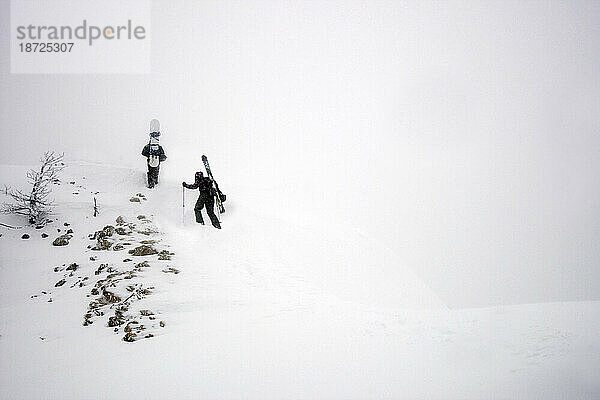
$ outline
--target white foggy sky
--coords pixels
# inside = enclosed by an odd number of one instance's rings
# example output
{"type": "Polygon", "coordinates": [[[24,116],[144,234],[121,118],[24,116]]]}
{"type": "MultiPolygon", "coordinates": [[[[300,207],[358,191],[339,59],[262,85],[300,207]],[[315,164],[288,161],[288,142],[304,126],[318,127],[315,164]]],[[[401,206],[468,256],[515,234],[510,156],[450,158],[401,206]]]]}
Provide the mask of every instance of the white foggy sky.
{"type": "Polygon", "coordinates": [[[162,172],[165,178],[190,180],[202,154],[208,154],[224,188],[250,186],[269,190],[275,216],[287,208],[334,226],[350,226],[383,241],[452,306],[590,299],[600,299],[600,178],[600,3],[596,2],[276,2],[154,1],[152,15],[152,75],[18,75],[9,73],[9,1],[0,1],[0,158],[3,163],[32,163],[48,148],[64,151],[70,157],[145,168],[140,153],[151,117],[160,119],[163,132],[162,142],[169,159],[162,172]],[[300,188],[301,196],[288,199],[289,188],[300,188]]]}

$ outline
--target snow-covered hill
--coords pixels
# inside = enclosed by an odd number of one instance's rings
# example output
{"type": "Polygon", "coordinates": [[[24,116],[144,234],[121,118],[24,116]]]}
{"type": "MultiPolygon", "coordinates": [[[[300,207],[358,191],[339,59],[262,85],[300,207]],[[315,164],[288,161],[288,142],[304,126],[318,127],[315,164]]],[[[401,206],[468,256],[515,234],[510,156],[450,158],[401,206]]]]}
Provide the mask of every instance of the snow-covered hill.
{"type": "MultiPolygon", "coordinates": [[[[229,195],[222,230],[195,224],[192,211],[197,192],[186,190],[186,206],[183,214],[181,183],[165,179],[153,191],[144,187],[144,172],[95,163],[70,163],[55,191],[58,206],[52,223],[40,229],[0,229],[0,398],[124,398],[291,399],[437,398],[458,399],[505,398],[551,399],[555,398],[590,399],[600,397],[600,321],[597,317],[598,302],[556,303],[449,311],[432,290],[389,250],[358,232],[324,224],[301,226],[290,222],[294,216],[270,215],[267,209],[254,209],[242,199],[260,196],[243,188],[221,188],[229,195]],[[88,236],[110,225],[123,231],[110,234],[111,250],[92,250],[98,241],[88,236]],[[120,324],[108,323],[128,295],[141,288],[149,290],[129,301],[120,324]],[[145,244],[165,253],[140,257],[128,251],[145,244]],[[52,241],[70,229],[73,237],[66,246],[52,246],[52,241]],[[120,298],[103,304],[103,290],[120,298]],[[97,197],[100,215],[92,217],[93,197],[97,197]],[[131,344],[124,341],[127,331],[137,333],[131,344]]],[[[0,182],[18,187],[27,167],[0,166],[0,182]]],[[[24,225],[17,217],[2,216],[1,222],[11,225],[24,225]]]]}

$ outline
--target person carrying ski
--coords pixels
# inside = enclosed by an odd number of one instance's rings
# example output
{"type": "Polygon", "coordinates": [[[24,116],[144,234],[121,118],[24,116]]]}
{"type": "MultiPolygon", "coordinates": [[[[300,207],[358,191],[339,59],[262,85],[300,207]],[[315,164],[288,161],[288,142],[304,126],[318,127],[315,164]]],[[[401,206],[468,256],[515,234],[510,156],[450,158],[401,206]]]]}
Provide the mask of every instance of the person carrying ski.
{"type": "Polygon", "coordinates": [[[164,162],[167,158],[163,149],[159,144],[160,132],[159,120],[153,119],[150,125],[150,142],[142,149],[142,155],[147,158],[148,171],[147,174],[148,188],[153,188],[158,182],[160,163],[164,162]]]}
{"type": "Polygon", "coordinates": [[[195,172],[195,180],[194,184],[189,185],[185,182],[182,182],[183,187],[190,189],[199,189],[200,194],[194,208],[196,222],[204,225],[204,221],[201,212],[201,210],[205,207],[212,224],[216,229],[221,229],[220,223],[214,211],[214,199],[217,194],[223,199],[225,198],[221,191],[217,189],[213,186],[213,181],[208,177],[204,177],[202,172],[195,172]]]}

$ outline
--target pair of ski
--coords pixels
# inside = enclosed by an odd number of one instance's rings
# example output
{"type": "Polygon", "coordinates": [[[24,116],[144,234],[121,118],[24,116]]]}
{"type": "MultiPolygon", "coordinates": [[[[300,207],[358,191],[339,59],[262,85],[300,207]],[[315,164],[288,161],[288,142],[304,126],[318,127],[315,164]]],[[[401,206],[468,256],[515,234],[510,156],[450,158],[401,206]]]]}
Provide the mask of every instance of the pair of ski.
{"type": "Polygon", "coordinates": [[[224,213],[225,211],[222,200],[220,196],[220,191],[217,182],[214,180],[207,157],[203,154],[202,159],[203,163],[205,167],[207,174],[211,181],[216,194],[216,201],[218,210],[220,214],[224,213]]]}

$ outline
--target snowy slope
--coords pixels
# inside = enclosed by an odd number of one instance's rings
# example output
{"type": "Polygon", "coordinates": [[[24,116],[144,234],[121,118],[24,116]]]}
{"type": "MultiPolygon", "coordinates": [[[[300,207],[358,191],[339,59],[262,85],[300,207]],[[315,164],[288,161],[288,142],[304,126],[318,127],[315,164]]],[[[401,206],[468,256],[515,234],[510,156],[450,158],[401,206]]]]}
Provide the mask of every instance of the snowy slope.
{"type": "MultiPolygon", "coordinates": [[[[186,215],[182,215],[180,182],[164,180],[153,191],[144,188],[144,172],[83,162],[70,164],[55,191],[58,204],[55,222],[42,229],[1,229],[0,246],[0,398],[216,398],[220,399],[363,398],[515,398],[544,399],[561,398],[588,399],[600,397],[600,321],[597,317],[598,302],[557,303],[449,311],[434,293],[391,252],[358,233],[338,227],[301,226],[290,223],[290,218],[247,206],[242,199],[255,195],[242,188],[221,188],[229,195],[222,231],[195,224],[192,210],[196,192],[186,191],[186,215]],[[152,293],[131,304],[129,314],[151,309],[154,319],[139,317],[154,336],[124,343],[122,325],[117,333],[106,326],[109,315],[95,316],[92,325],[82,326],[95,282],[108,276],[93,273],[104,262],[122,271],[145,259],[151,266],[137,270],[130,283],[152,288],[152,293]],[[93,251],[88,235],[114,222],[119,215],[132,225],[124,250],[93,251]],[[174,253],[171,260],[158,260],[156,256],[134,257],[126,252],[143,240],[155,241],[155,247],[174,253]],[[68,246],[54,247],[50,241],[69,228],[75,234],[68,246]],[[92,218],[92,197],[98,198],[101,215],[92,218]],[[76,262],[79,267],[70,278],[63,266],[76,262]],[[53,287],[62,276],[68,283],[53,287]],[[20,239],[23,232],[32,235],[29,240],[20,239]]],[[[18,186],[26,167],[1,166],[0,182],[18,186]]],[[[120,280],[111,290],[125,297],[126,280],[120,280]]],[[[16,217],[2,216],[4,224],[23,225],[16,217]]]]}

